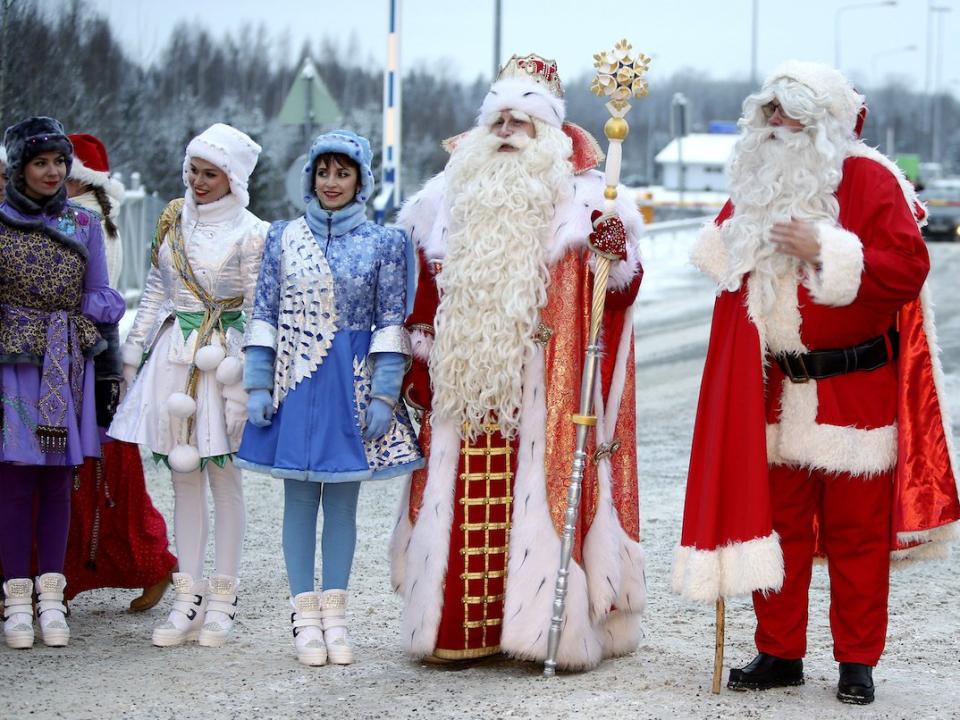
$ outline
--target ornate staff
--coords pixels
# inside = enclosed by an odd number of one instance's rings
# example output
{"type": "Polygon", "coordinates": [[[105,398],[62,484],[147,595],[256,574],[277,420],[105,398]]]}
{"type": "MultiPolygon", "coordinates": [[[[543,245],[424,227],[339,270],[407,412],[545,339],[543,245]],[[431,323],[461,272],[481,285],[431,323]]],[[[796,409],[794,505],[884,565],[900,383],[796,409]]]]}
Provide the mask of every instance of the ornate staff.
{"type": "Polygon", "coordinates": [[[607,283],[611,262],[625,259],[625,231],[615,212],[622,157],[622,144],[630,129],[624,116],[632,109],[628,99],[647,96],[649,86],[644,78],[651,59],[641,53],[633,57],[631,44],[625,39],[619,42],[611,52],[601,52],[594,56],[594,66],[598,72],[591,85],[591,91],[597,95],[609,97],[606,107],[611,116],[604,125],[604,132],[609,142],[605,167],[604,214],[595,212],[592,219],[594,230],[589,239],[591,250],[596,254],[590,328],[582,374],[579,413],[571,417],[576,429],[576,447],[573,458],[561,548],[560,564],[557,576],[544,672],[547,677],[555,675],[557,654],[562,630],[570,562],[580,503],[589,429],[597,424],[593,413],[593,395],[599,351],[598,336],[604,309],[607,283]]]}

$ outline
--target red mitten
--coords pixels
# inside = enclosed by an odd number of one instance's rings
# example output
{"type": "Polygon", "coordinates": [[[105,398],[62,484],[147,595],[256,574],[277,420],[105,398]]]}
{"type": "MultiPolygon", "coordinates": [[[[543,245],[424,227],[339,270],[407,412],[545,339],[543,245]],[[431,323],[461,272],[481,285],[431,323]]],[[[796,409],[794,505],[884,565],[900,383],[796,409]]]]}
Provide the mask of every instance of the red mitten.
{"type": "Polygon", "coordinates": [[[603,215],[599,210],[594,210],[591,215],[591,219],[594,230],[589,236],[588,240],[591,247],[596,253],[613,261],[623,261],[627,259],[626,245],[627,235],[625,227],[619,217],[614,214],[603,215]]]}

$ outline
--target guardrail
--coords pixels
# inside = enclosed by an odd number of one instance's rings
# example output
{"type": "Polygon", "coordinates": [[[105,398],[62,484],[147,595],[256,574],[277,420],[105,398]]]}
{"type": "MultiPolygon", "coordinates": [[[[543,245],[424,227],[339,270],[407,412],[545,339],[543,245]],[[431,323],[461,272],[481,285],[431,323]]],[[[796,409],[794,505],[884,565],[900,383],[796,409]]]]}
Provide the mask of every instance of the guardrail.
{"type": "Polygon", "coordinates": [[[652,223],[644,226],[644,235],[654,235],[694,229],[699,227],[713,218],[711,215],[700,216],[652,223]]]}

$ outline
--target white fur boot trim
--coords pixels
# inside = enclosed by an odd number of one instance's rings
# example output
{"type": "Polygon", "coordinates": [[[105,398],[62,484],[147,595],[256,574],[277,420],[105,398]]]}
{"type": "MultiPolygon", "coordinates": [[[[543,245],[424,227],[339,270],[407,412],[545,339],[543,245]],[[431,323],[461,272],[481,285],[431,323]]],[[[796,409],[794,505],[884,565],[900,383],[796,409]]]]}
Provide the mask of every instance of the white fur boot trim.
{"type": "Polygon", "coordinates": [[[204,623],[206,606],[207,583],[205,579],[196,580],[186,573],[173,573],[172,578],[176,593],[171,611],[166,621],[153,630],[152,639],[153,645],[160,647],[178,646],[188,641],[196,640],[204,623]]]}
{"type": "Polygon", "coordinates": [[[353,651],[348,642],[346,612],[348,594],[346,590],[327,590],[322,593],[322,613],[324,640],[326,645],[329,662],[333,664],[344,665],[353,663],[353,651]]]}
{"type": "Polygon", "coordinates": [[[67,645],[70,637],[70,631],[66,621],[66,607],[64,603],[64,591],[66,584],[66,577],[59,573],[46,573],[36,577],[36,590],[38,598],[37,612],[43,641],[45,645],[53,647],[62,647],[67,645]]]}
{"type": "Polygon", "coordinates": [[[35,582],[29,578],[17,578],[7,580],[3,585],[5,598],[4,617],[4,634],[6,643],[10,648],[21,649],[32,648],[34,641],[33,614],[32,596],[35,582]]]}
{"type": "Polygon", "coordinates": [[[324,641],[322,610],[322,595],[317,592],[304,592],[289,599],[294,611],[291,615],[292,631],[297,658],[300,663],[309,666],[323,666],[327,661],[327,650],[324,641]]]}
{"type": "Polygon", "coordinates": [[[235,576],[215,575],[209,581],[206,612],[203,625],[200,631],[198,639],[199,645],[206,647],[221,647],[226,641],[234,625],[238,600],[237,594],[238,580],[235,576]]]}

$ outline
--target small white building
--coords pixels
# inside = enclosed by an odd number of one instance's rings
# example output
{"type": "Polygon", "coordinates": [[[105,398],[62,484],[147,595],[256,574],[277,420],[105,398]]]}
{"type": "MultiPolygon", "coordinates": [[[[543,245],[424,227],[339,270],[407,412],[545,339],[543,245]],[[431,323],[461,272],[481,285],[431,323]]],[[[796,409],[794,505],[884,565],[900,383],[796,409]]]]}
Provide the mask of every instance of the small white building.
{"type": "Polygon", "coordinates": [[[667,189],[677,191],[680,187],[680,167],[681,151],[684,170],[684,191],[727,191],[727,180],[725,168],[740,135],[721,133],[696,133],[687,135],[682,138],[682,147],[679,139],[675,138],[656,155],[655,162],[662,167],[662,184],[667,189]]]}

